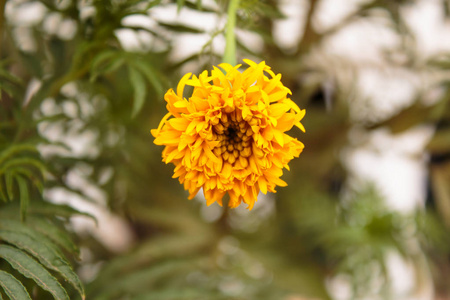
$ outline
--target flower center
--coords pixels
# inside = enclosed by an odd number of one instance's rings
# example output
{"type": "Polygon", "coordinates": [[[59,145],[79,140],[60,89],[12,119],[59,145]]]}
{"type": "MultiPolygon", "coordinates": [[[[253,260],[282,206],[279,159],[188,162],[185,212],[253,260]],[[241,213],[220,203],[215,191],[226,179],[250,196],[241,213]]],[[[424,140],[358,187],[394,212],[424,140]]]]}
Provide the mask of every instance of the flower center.
{"type": "Polygon", "coordinates": [[[230,113],[222,113],[222,117],[218,123],[213,126],[213,130],[219,143],[213,150],[214,154],[218,157],[222,157],[223,161],[233,164],[238,160],[240,160],[242,164],[246,165],[247,159],[252,153],[252,137],[253,133],[249,124],[242,119],[241,111],[236,110],[230,113]]]}

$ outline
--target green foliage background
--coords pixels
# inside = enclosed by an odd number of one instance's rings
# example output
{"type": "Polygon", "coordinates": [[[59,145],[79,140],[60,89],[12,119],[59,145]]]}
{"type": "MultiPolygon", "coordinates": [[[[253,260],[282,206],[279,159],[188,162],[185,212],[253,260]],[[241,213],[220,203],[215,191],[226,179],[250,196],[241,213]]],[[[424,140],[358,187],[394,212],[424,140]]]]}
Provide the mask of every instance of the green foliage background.
{"type": "MultiPolygon", "coordinates": [[[[306,146],[304,153],[291,163],[291,170],[282,177],[290,184],[252,211],[206,208],[200,200],[186,201],[187,194],[172,176],[172,167],[161,163],[161,148],[153,145],[150,133],[165,113],[164,92],[175,85],[186,70],[197,73],[221,62],[221,54],[213,46],[213,39],[223,38],[225,27],[218,26],[200,52],[181,60],[174,58],[174,44],[180,34],[204,35],[204,30],[186,25],[181,19],[174,22],[162,22],[153,16],[156,9],[173,6],[200,14],[224,17],[228,1],[219,1],[213,6],[198,1],[104,1],[0,0],[0,299],[234,299],[332,299],[326,283],[336,276],[345,277],[351,288],[350,299],[373,295],[377,299],[403,299],[392,290],[386,257],[394,251],[413,265],[417,283],[415,293],[431,278],[436,297],[449,297],[450,155],[449,52],[421,62],[414,48],[414,36],[400,11],[416,1],[371,0],[360,5],[355,12],[327,31],[318,32],[312,21],[321,1],[309,0],[302,37],[294,50],[287,53],[274,42],[273,22],[283,17],[276,1],[241,0],[237,15],[237,29],[259,35],[264,43],[259,50],[249,49],[237,35],[237,59],[265,60],[277,73],[283,74],[283,83],[292,90],[294,102],[308,111],[304,123],[307,134],[293,132],[306,146]],[[403,41],[395,51],[408,58],[397,66],[409,71],[433,73],[429,89],[439,88],[442,92],[433,105],[424,105],[423,98],[427,90],[417,94],[413,104],[384,119],[364,122],[351,116],[351,105],[355,100],[354,81],[344,74],[345,61],[336,60],[334,65],[318,61],[325,40],[356,20],[376,21],[381,10],[383,22],[403,41]],[[433,126],[436,132],[426,148],[429,162],[427,206],[407,215],[387,210],[379,193],[371,183],[352,190],[347,183],[349,171],[339,155],[345,150],[357,146],[348,133],[356,128],[366,136],[379,128],[386,128],[396,135],[422,124],[433,126]],[[75,230],[72,218],[95,219],[77,206],[54,203],[49,195],[56,189],[109,211],[120,217],[130,227],[134,242],[123,252],[106,247],[96,235],[75,230]],[[38,4],[45,9],[44,18],[28,27],[4,12],[7,6],[18,8],[38,4]],[[117,37],[120,28],[150,36],[153,42],[134,51],[126,50],[117,37]],[[48,30],[45,24],[52,18],[71,23],[76,30],[72,37],[48,30]],[[140,15],[154,20],[152,28],[125,25],[124,18],[140,15]],[[331,80],[335,91],[329,96],[323,84],[331,80]],[[70,179],[76,174],[87,184],[74,184],[70,179]],[[101,198],[89,193],[89,186],[101,190],[101,198]],[[76,150],[75,143],[85,143],[83,150],[76,150]],[[25,48],[24,34],[32,48],[25,48]]],[[[442,9],[449,18],[449,2],[442,0],[442,9]]],[[[387,52],[383,59],[393,65],[391,53],[387,52]]]]}

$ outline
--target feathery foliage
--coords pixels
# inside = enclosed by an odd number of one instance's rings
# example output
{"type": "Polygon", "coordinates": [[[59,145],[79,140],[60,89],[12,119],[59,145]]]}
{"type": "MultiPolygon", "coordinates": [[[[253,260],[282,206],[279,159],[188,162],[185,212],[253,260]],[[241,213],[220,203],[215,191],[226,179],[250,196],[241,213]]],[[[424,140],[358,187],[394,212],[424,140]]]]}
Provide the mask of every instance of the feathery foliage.
{"type": "MultiPolygon", "coordinates": [[[[446,280],[449,276],[450,165],[449,52],[423,59],[419,52],[415,34],[403,12],[421,1],[370,0],[358,5],[338,22],[321,27],[316,19],[325,1],[309,0],[302,8],[303,31],[292,45],[282,46],[275,30],[285,18],[281,1],[238,0],[235,26],[227,26],[227,9],[231,1],[160,1],[156,0],[102,1],[0,0],[0,299],[235,299],[333,299],[333,282],[341,280],[349,288],[348,299],[372,296],[382,299],[401,299],[392,286],[390,259],[397,256],[413,269],[416,283],[410,292],[420,292],[423,286],[432,285],[437,295],[444,297],[450,294],[446,280]],[[165,111],[164,92],[175,85],[185,72],[199,73],[221,63],[227,32],[234,29],[236,49],[226,52],[232,58],[265,61],[283,77],[283,84],[292,90],[292,100],[307,111],[304,121],[306,134],[295,133],[306,146],[301,158],[292,161],[291,170],[282,176],[289,185],[258,201],[253,210],[205,207],[202,200],[185,201],[186,193],[172,177],[172,168],[162,163],[160,149],[152,144],[150,129],[155,128],[165,111]],[[418,160],[429,169],[423,184],[429,188],[425,206],[405,213],[392,210],[376,185],[355,180],[345,156],[352,150],[367,146],[373,134],[382,131],[396,137],[426,125],[434,131],[418,160]],[[428,85],[416,89],[412,102],[389,113],[376,114],[377,107],[358,90],[358,80],[364,68],[383,70],[387,67],[425,76],[428,85]],[[399,40],[396,45],[380,52],[375,67],[329,52],[328,43],[351,26],[363,23],[378,24],[399,40]],[[108,236],[97,233],[109,230],[108,236]]],[[[441,9],[445,18],[449,17],[448,1],[442,0],[441,9]]]]}

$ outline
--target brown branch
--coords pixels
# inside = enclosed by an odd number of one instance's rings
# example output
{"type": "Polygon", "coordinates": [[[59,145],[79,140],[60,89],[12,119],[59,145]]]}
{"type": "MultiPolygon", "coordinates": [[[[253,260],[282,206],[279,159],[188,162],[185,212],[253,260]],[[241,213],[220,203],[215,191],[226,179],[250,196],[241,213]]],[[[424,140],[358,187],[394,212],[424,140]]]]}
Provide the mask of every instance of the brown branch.
{"type": "Polygon", "coordinates": [[[301,55],[309,51],[310,47],[314,44],[320,39],[320,35],[316,32],[313,26],[312,21],[314,15],[317,9],[318,3],[319,5],[319,0],[310,0],[310,4],[307,16],[306,17],[304,32],[303,36],[299,42],[297,50],[295,55],[301,55]]]}
{"type": "Polygon", "coordinates": [[[357,10],[346,17],[340,22],[334,26],[322,33],[317,33],[312,24],[312,19],[316,11],[319,0],[310,0],[310,5],[306,20],[303,38],[299,42],[298,47],[296,53],[297,56],[309,52],[310,48],[315,45],[321,42],[324,38],[337,32],[360,17],[366,12],[370,9],[377,6],[379,1],[373,0],[370,2],[361,6],[357,10]]]}
{"type": "Polygon", "coordinates": [[[3,41],[3,33],[4,27],[3,29],[4,21],[4,14],[6,2],[6,0],[0,0],[0,61],[2,57],[2,45],[4,44],[3,41]]]}

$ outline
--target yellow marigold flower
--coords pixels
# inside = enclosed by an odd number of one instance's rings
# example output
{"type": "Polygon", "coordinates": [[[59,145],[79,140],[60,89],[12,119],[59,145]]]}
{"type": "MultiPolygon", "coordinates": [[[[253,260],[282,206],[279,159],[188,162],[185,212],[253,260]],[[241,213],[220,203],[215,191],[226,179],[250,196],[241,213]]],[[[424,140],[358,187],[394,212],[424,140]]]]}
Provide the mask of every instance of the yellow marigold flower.
{"type": "Polygon", "coordinates": [[[275,187],[288,185],[279,177],[283,174],[282,168],[289,169],[288,163],[302,152],[304,144],[284,133],[295,125],[304,132],[304,127],[300,122],[306,113],[286,96],[292,92],[281,83],[281,74],[276,74],[263,62],[258,64],[250,60],[243,60],[250,66],[242,73],[237,70],[241,65],[233,66],[224,63],[219,65],[226,73],[215,67],[210,74],[204,70],[198,77],[189,73],[182,77],[177,87],[176,94],[171,88],[165,95],[168,112],[156,129],[152,130],[155,144],[165,146],[162,155],[164,163],[173,163],[175,167],[173,178],[178,178],[190,194],[189,199],[193,198],[202,187],[208,205],[217,202],[221,205],[223,196],[228,192],[230,198],[228,206],[235,208],[243,201],[252,209],[259,193],[275,192],[275,187]],[[193,92],[189,99],[183,98],[183,91],[186,85],[193,87],[193,92]]]}

